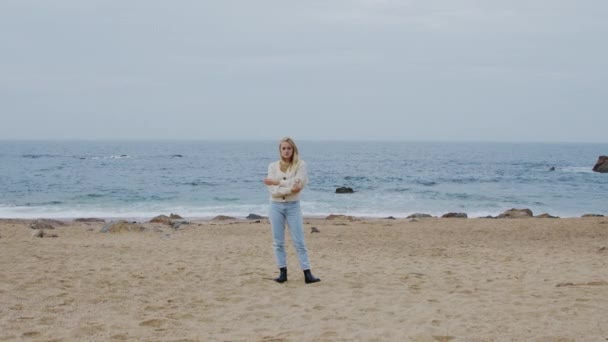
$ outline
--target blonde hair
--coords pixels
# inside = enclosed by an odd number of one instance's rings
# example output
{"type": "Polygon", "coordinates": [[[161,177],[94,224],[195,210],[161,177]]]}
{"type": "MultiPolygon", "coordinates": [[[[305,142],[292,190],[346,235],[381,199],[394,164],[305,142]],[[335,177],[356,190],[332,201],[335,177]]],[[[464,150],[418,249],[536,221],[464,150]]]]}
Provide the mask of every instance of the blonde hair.
{"type": "Polygon", "coordinates": [[[286,137],[282,139],[281,139],[279,143],[279,156],[281,161],[283,161],[283,159],[281,153],[281,144],[285,142],[289,144],[292,147],[293,151],[291,159],[289,162],[288,166],[288,170],[292,169],[298,166],[299,162],[299,152],[296,143],[290,137],[286,137]]]}

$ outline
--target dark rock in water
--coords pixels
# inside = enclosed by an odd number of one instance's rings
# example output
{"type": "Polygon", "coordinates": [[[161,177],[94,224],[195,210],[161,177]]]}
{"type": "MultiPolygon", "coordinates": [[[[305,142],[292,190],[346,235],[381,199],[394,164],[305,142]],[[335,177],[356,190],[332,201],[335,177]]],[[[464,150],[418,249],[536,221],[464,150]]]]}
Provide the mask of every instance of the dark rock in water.
{"type": "Polygon", "coordinates": [[[585,214],[580,217],[586,218],[584,217],[604,217],[604,215],[600,214],[585,214]]]}
{"type": "Polygon", "coordinates": [[[348,187],[340,187],[335,190],[335,193],[343,194],[348,193],[354,193],[354,190],[352,188],[348,187]]]}
{"type": "Polygon", "coordinates": [[[251,213],[246,217],[246,219],[255,220],[263,219],[263,217],[259,215],[251,213]]]}
{"type": "Polygon", "coordinates": [[[171,220],[168,216],[164,215],[160,215],[158,216],[153,218],[148,222],[153,223],[171,224],[171,220]]]}
{"type": "Polygon", "coordinates": [[[407,218],[409,219],[418,218],[429,218],[433,217],[429,214],[419,213],[415,213],[411,215],[410,214],[407,218]]]}
{"type": "Polygon", "coordinates": [[[397,219],[395,217],[391,216],[387,217],[385,219],[393,220],[397,219]]]}
{"type": "Polygon", "coordinates": [[[184,156],[180,154],[174,154],[176,155],[172,155],[172,157],[177,158],[181,158],[184,156]]]}
{"type": "Polygon", "coordinates": [[[140,232],[146,229],[144,227],[134,222],[133,223],[123,220],[118,221],[106,223],[100,232],[105,233],[112,233],[133,232],[140,232]]]}
{"type": "Polygon", "coordinates": [[[593,168],[593,171],[601,173],[608,173],[608,156],[600,156],[599,155],[598,160],[593,168]]]}
{"type": "Polygon", "coordinates": [[[105,222],[105,220],[104,219],[96,218],[78,218],[74,220],[74,222],[78,222],[91,223],[105,222]]]}
{"type": "Polygon", "coordinates": [[[452,213],[447,213],[442,216],[442,218],[468,218],[468,215],[465,213],[454,213],[450,212],[452,213]]]}
{"type": "Polygon", "coordinates": [[[554,167],[552,167],[548,170],[550,171],[554,171],[557,169],[554,167]]]}
{"type": "Polygon", "coordinates": [[[545,213],[543,214],[541,214],[534,217],[537,218],[551,218],[556,219],[554,218],[558,218],[560,217],[549,215],[551,214],[545,213]]]}
{"type": "Polygon", "coordinates": [[[183,219],[180,215],[172,213],[171,213],[169,217],[171,219],[183,219]]]}
{"type": "Polygon", "coordinates": [[[478,218],[489,219],[495,219],[498,217],[494,217],[490,215],[486,215],[488,216],[480,217],[478,218]]]}
{"type": "Polygon", "coordinates": [[[319,233],[320,231],[315,227],[311,227],[311,233],[319,233]]]}
{"type": "Polygon", "coordinates": [[[217,221],[232,220],[236,220],[236,218],[228,216],[223,215],[219,215],[215,217],[211,220],[217,221]]]}
{"type": "Polygon", "coordinates": [[[506,211],[498,216],[497,218],[524,218],[533,217],[533,214],[531,210],[526,208],[527,209],[517,209],[513,208],[511,209],[506,211]]]}

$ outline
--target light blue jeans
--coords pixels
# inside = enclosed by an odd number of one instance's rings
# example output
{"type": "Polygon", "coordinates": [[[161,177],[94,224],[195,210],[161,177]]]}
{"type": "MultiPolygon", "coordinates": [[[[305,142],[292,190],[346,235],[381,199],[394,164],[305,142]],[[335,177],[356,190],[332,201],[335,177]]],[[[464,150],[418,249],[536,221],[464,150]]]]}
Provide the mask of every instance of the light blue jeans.
{"type": "Polygon", "coordinates": [[[299,201],[285,202],[277,202],[271,201],[269,212],[269,219],[271,224],[273,236],[273,245],[277,264],[279,268],[287,266],[285,247],[285,224],[287,223],[293,244],[297,254],[300,264],[302,270],[310,269],[310,265],[307,254],[307,249],[305,243],[303,229],[303,219],[299,201]]]}

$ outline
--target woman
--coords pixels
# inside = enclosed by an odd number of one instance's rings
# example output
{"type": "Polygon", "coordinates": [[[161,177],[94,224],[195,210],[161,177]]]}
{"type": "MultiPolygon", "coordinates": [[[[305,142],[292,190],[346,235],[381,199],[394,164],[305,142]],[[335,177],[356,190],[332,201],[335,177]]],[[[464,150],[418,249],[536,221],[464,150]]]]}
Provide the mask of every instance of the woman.
{"type": "Polygon", "coordinates": [[[312,275],[306,249],[303,231],[303,219],[299,199],[299,194],[308,181],[306,163],[299,159],[298,149],[294,141],[290,138],[285,138],[280,141],[279,148],[280,160],[270,164],[268,168],[268,176],[264,180],[271,195],[269,215],[273,236],[273,245],[276,259],[280,272],[280,277],[273,279],[279,283],[287,282],[287,266],[285,248],[285,224],[286,222],[297,254],[306,284],[318,282],[321,280],[312,275]]]}

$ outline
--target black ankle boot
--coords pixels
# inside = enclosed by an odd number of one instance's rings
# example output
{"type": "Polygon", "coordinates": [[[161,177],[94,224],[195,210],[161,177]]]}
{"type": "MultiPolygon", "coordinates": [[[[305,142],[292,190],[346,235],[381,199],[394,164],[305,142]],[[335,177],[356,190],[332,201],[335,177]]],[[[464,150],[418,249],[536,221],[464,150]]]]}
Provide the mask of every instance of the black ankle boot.
{"type": "Polygon", "coordinates": [[[279,277],[275,278],[274,280],[279,283],[283,283],[287,281],[287,269],[286,267],[282,267],[281,269],[280,267],[280,273],[279,277]]]}
{"type": "Polygon", "coordinates": [[[311,272],[310,269],[302,271],[304,272],[305,283],[308,284],[317,282],[321,281],[321,279],[314,277],[311,272]]]}

